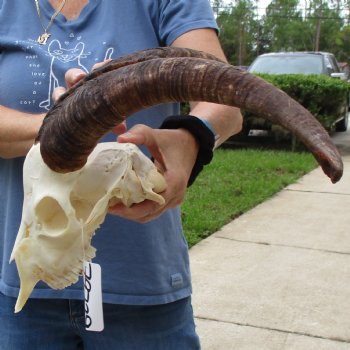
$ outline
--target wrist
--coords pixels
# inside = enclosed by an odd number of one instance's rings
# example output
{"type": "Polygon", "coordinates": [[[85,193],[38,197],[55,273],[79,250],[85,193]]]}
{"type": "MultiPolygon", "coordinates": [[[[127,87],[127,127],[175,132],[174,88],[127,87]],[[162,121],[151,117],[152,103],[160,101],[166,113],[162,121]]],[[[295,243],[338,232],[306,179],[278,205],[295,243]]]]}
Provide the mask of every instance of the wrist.
{"type": "Polygon", "coordinates": [[[166,118],[160,127],[162,129],[184,129],[188,132],[194,137],[197,142],[198,151],[196,160],[192,170],[192,172],[188,182],[188,186],[191,185],[202,170],[205,165],[209,163],[212,159],[213,155],[213,150],[215,143],[215,133],[209,122],[203,122],[203,120],[192,115],[183,116],[179,115],[180,116],[173,116],[166,118]]]}

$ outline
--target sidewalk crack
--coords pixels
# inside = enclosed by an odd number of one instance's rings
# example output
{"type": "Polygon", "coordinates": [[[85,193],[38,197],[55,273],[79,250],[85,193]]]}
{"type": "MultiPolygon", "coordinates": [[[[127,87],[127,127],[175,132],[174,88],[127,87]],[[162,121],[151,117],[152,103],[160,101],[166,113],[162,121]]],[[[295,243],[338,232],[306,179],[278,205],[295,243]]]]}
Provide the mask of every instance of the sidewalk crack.
{"type": "Polygon", "coordinates": [[[222,239],[224,239],[241,243],[242,243],[271,246],[282,247],[290,248],[295,249],[299,249],[329,253],[344,255],[350,255],[350,252],[342,251],[338,251],[325,249],[306,247],[294,245],[290,245],[278,243],[274,243],[254,241],[250,241],[237,239],[233,238],[225,237],[219,235],[215,235],[215,238],[222,239]]]}
{"type": "Polygon", "coordinates": [[[303,336],[320,339],[327,340],[344,343],[350,343],[350,338],[332,337],[327,337],[325,336],[298,331],[291,331],[272,327],[262,326],[246,323],[232,321],[218,320],[220,319],[199,316],[195,316],[195,319],[203,320],[207,321],[216,322],[227,324],[230,324],[239,326],[266,330],[273,331],[286,334],[296,335],[303,336]]]}
{"type": "Polygon", "coordinates": [[[345,196],[350,196],[350,193],[343,193],[327,191],[323,191],[309,190],[304,190],[288,188],[286,188],[283,190],[292,192],[309,193],[326,194],[334,195],[345,196]]]}

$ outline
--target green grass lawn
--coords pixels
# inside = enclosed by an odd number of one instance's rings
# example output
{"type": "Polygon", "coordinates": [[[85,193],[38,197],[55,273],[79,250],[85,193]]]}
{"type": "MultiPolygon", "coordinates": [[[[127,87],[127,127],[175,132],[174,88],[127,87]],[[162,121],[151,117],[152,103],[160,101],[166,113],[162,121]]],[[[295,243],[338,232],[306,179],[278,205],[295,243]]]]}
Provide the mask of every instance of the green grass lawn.
{"type": "Polygon", "coordinates": [[[317,166],[316,162],[310,154],[285,151],[255,150],[247,149],[248,150],[217,149],[213,161],[207,166],[187,192],[186,199],[182,206],[182,216],[185,235],[190,246],[195,244],[238,216],[262,202],[289,184],[294,182],[303,175],[317,166]]]}

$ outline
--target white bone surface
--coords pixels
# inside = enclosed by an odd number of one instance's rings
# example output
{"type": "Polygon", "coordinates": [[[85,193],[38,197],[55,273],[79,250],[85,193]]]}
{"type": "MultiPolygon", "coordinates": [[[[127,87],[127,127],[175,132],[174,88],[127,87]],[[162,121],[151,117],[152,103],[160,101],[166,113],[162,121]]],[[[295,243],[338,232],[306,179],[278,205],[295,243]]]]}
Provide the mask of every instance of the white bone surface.
{"type": "Polygon", "coordinates": [[[96,250],[91,244],[92,237],[105,218],[109,206],[121,202],[127,206],[149,199],[162,205],[165,201],[160,194],[166,187],[165,181],[154,165],[134,144],[119,144],[115,142],[99,143],[89,157],[85,166],[80,170],[65,174],[56,173],[46,166],[40,154],[40,144],[33,145],[25,160],[23,171],[24,199],[21,223],[12,253],[10,261],[15,259],[21,283],[20,291],[14,312],[20,312],[38,281],[42,280],[54,289],[61,289],[77,282],[82,272],[83,259],[90,261],[95,255],[96,250]]]}

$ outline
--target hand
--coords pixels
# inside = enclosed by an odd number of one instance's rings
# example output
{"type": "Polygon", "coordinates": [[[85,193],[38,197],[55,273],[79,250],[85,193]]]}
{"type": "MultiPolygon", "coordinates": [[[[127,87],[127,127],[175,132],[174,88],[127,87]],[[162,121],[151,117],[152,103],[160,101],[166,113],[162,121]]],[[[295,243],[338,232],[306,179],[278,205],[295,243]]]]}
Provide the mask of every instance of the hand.
{"type": "MultiPolygon", "coordinates": [[[[75,68],[73,68],[68,70],[65,74],[66,87],[64,87],[60,86],[54,89],[52,96],[53,101],[56,102],[62,94],[63,94],[70,88],[86,76],[86,72],[81,69],[75,68]]],[[[126,123],[124,122],[115,127],[111,131],[117,135],[121,134],[126,132],[126,123]]],[[[106,61],[98,63],[97,63],[92,67],[92,71],[102,66],[111,60],[106,60],[106,61]]]]}
{"type": "Polygon", "coordinates": [[[198,146],[194,137],[187,130],[181,129],[171,130],[161,129],[152,129],[144,125],[137,125],[124,134],[118,136],[118,142],[123,143],[130,142],[139,145],[144,145],[148,148],[155,160],[155,164],[164,175],[167,185],[167,189],[161,194],[165,200],[165,204],[161,205],[148,200],[130,207],[126,207],[122,204],[118,204],[110,208],[109,212],[127,219],[143,223],[147,222],[157,217],[169,208],[173,208],[181,204],[184,198],[189,178],[198,153],[198,146]]]}

